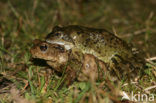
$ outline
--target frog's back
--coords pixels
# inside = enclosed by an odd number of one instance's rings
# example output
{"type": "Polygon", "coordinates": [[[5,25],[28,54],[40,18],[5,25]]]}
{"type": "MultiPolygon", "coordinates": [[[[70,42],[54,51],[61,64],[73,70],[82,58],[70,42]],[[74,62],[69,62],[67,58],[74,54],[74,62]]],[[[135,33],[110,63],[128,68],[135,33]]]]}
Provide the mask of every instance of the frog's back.
{"type": "Polygon", "coordinates": [[[116,54],[117,54],[123,57],[127,56],[131,56],[131,50],[127,43],[119,38],[113,34],[109,32],[104,29],[98,29],[85,27],[79,26],[68,26],[61,29],[64,30],[65,34],[71,35],[69,36],[74,39],[73,40],[75,47],[80,48],[84,54],[85,53],[92,54],[103,61],[107,62],[116,54]]]}
{"type": "Polygon", "coordinates": [[[78,37],[79,38],[75,39],[75,44],[76,44],[82,48],[83,52],[86,53],[92,54],[98,58],[99,59],[106,63],[108,63],[110,69],[108,70],[119,79],[127,78],[129,79],[136,78],[140,72],[138,71],[143,71],[141,72],[145,71],[143,70],[145,66],[145,61],[142,57],[139,52],[137,53],[136,54],[133,50],[132,52],[132,47],[123,40],[119,38],[113,34],[104,29],[96,29],[84,27],[74,26],[73,30],[69,29],[72,31],[70,34],[78,37]]]}

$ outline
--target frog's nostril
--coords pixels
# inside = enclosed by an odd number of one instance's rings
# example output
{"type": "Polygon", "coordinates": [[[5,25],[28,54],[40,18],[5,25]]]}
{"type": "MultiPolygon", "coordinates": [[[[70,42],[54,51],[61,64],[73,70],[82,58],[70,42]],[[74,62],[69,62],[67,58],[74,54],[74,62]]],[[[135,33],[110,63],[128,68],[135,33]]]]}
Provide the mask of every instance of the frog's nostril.
{"type": "Polygon", "coordinates": [[[46,51],[47,49],[47,45],[43,45],[41,46],[40,47],[41,52],[42,51],[46,51]]]}

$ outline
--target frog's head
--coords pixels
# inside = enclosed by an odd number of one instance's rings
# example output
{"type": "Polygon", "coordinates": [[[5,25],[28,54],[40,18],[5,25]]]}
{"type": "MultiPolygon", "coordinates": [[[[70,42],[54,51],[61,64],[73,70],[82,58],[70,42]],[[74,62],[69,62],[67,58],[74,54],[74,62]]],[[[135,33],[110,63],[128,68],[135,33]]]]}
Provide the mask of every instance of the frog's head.
{"type": "Polygon", "coordinates": [[[75,41],[77,34],[75,34],[79,31],[80,27],[79,27],[75,25],[76,26],[70,25],[72,26],[61,27],[57,26],[53,28],[52,32],[49,34],[48,35],[46,38],[46,42],[54,44],[64,45],[65,49],[68,50],[72,48],[73,46],[74,48],[74,39],[75,41]]]}
{"type": "Polygon", "coordinates": [[[63,46],[56,44],[51,44],[44,41],[36,40],[35,39],[33,44],[35,45],[31,48],[31,49],[30,51],[32,55],[33,58],[43,59],[47,61],[60,63],[64,63],[67,62],[68,58],[68,54],[64,48],[63,46]]]}

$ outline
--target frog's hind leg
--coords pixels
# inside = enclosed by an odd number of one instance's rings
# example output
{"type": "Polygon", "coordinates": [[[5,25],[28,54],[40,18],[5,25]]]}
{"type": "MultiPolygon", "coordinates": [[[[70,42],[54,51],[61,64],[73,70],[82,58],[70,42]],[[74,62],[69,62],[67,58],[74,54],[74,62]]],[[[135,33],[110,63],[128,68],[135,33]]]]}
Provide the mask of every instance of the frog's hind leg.
{"type": "Polygon", "coordinates": [[[127,58],[127,60],[123,59],[121,56],[117,55],[115,55],[111,60],[109,67],[111,70],[110,70],[114,76],[115,74],[119,80],[126,80],[130,81],[130,80],[135,78],[136,77],[138,72],[136,71],[137,69],[131,62],[132,58],[127,58]]]}
{"type": "Polygon", "coordinates": [[[65,72],[66,75],[65,80],[66,85],[68,86],[73,83],[76,79],[82,67],[82,63],[78,61],[78,60],[74,58],[70,58],[70,60],[68,62],[65,72]]]}
{"type": "Polygon", "coordinates": [[[65,71],[65,76],[63,84],[65,84],[67,86],[71,85],[75,80],[76,78],[76,71],[72,70],[74,69],[69,66],[68,65],[65,71]]]}
{"type": "Polygon", "coordinates": [[[142,74],[144,71],[145,63],[143,59],[139,58],[136,56],[135,55],[126,59],[127,60],[122,59],[119,55],[116,55],[116,57],[120,58],[121,62],[121,66],[124,66],[125,65],[129,71],[130,72],[125,72],[128,73],[130,78],[132,79],[132,77],[134,81],[135,80],[139,79],[142,75],[142,74]]]}

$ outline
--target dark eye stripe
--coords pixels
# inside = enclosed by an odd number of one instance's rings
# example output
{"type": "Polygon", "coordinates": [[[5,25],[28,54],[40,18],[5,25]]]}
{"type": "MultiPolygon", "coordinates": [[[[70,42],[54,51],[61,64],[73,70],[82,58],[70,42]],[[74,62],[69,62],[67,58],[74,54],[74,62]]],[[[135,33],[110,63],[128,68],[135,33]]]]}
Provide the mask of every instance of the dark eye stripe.
{"type": "Polygon", "coordinates": [[[50,33],[46,36],[46,40],[47,39],[51,37],[60,36],[62,34],[60,33],[57,32],[57,33],[52,32],[50,33]]]}

